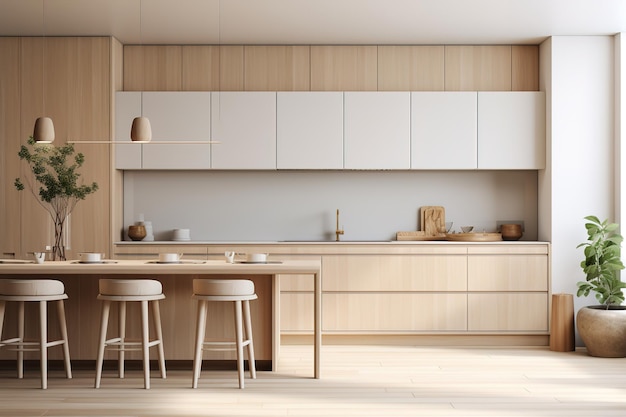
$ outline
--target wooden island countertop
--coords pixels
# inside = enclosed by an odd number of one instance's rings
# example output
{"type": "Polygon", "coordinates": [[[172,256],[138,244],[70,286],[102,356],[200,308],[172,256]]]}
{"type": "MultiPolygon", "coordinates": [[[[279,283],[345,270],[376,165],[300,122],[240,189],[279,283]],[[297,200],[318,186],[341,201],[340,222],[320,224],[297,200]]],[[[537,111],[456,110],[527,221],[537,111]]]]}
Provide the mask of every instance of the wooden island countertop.
{"type": "MultiPolygon", "coordinates": [[[[222,276],[252,277],[260,282],[267,278],[271,278],[271,350],[272,368],[276,370],[280,340],[280,277],[302,275],[311,276],[314,282],[314,378],[320,378],[321,324],[321,260],[295,260],[273,261],[265,263],[247,263],[243,262],[227,263],[223,260],[183,260],[177,263],[161,263],[151,260],[115,260],[104,260],[99,263],[84,263],[77,261],[47,261],[42,264],[21,261],[3,260],[0,264],[0,278],[33,278],[48,277],[58,279],[77,277],[81,280],[87,278],[145,277],[157,275],[175,281],[179,278],[222,276]]],[[[189,298],[190,285],[184,284],[185,297],[176,302],[192,304],[189,298]]],[[[82,304],[93,309],[93,305],[99,305],[93,296],[93,301],[82,304]]],[[[192,323],[196,315],[191,315],[188,319],[192,323]]],[[[95,327],[97,323],[89,323],[89,327],[95,327]]],[[[163,286],[167,297],[167,285],[163,286]]],[[[90,283],[92,287],[97,288],[97,284],[90,283]]],[[[176,338],[187,337],[176,334],[176,338]]],[[[84,311],[75,311],[80,315],[84,311]]],[[[88,327],[86,323],[79,326],[88,327]]],[[[73,295],[68,293],[70,297],[69,303],[73,295]]],[[[258,301],[263,301],[261,295],[258,301]]]]}

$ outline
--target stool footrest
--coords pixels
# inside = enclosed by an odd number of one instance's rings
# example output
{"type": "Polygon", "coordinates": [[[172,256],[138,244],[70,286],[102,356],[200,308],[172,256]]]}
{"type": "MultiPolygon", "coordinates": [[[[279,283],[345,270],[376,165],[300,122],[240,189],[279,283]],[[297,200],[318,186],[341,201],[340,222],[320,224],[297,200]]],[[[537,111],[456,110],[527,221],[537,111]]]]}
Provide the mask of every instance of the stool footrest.
{"type": "MultiPolygon", "coordinates": [[[[114,339],[110,339],[105,342],[105,346],[111,350],[120,351],[137,351],[142,350],[143,343],[140,341],[122,341],[118,338],[114,339]]],[[[161,344],[161,340],[155,340],[148,342],[148,347],[152,347],[161,344]]]]}
{"type": "MultiPolygon", "coordinates": [[[[9,339],[14,341],[9,342],[5,340],[0,346],[4,346],[6,350],[10,351],[25,352],[36,351],[40,351],[40,342],[31,341],[22,341],[18,338],[14,339],[9,339]]],[[[46,342],[43,346],[47,348],[65,344],[67,342],[64,340],[57,340],[55,341],[46,342]]]]}
{"type": "MultiPolygon", "coordinates": [[[[232,341],[206,341],[202,343],[202,350],[213,351],[230,351],[236,349],[236,342],[232,341]]],[[[242,342],[242,347],[249,346],[251,342],[250,340],[246,340],[242,342]]]]}

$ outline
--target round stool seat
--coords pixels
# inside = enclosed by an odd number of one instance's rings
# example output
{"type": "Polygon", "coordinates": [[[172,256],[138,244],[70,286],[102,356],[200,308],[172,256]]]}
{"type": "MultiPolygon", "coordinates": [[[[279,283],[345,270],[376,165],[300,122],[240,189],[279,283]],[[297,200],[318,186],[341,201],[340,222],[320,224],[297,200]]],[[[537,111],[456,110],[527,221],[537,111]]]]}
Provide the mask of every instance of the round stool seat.
{"type": "Polygon", "coordinates": [[[0,281],[0,295],[13,296],[51,296],[64,295],[64,286],[63,282],[57,280],[37,279],[4,279],[0,281]]]}
{"type": "Polygon", "coordinates": [[[99,282],[99,291],[101,295],[110,296],[154,296],[162,294],[162,283],[156,280],[144,279],[101,279],[99,282]]]}
{"type": "Polygon", "coordinates": [[[243,297],[249,299],[248,297],[256,298],[254,283],[250,280],[224,279],[193,279],[193,291],[194,295],[199,296],[236,297],[243,297]]]}

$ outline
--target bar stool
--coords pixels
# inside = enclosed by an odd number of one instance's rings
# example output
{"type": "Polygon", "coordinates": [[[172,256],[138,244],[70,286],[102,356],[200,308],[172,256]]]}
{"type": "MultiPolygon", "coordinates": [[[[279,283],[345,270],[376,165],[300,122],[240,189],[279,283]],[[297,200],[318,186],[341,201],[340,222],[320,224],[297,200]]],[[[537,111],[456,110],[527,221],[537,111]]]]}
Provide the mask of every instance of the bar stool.
{"type": "Polygon", "coordinates": [[[101,379],[105,348],[111,348],[118,351],[118,378],[124,378],[124,351],[141,350],[143,354],[144,388],[150,389],[150,377],[149,348],[154,346],[158,347],[158,358],[161,377],[166,379],[166,373],[162,337],[159,302],[166,297],[162,292],[162,285],[158,280],[142,279],[100,279],[98,300],[103,300],[96,370],[95,388],[99,388],[101,379]],[[140,342],[126,340],[125,330],[126,326],[126,302],[141,302],[141,324],[142,338],[140,342]],[[110,310],[112,301],[119,303],[119,312],[118,323],[119,336],[107,340],[107,329],[110,310]],[[149,327],[148,308],[150,301],[152,304],[153,322],[156,334],[156,339],[149,341],[149,327]]]}
{"type": "Polygon", "coordinates": [[[49,279],[2,279],[0,283],[0,347],[7,347],[7,349],[17,351],[18,378],[23,379],[23,363],[25,351],[40,351],[41,383],[41,389],[47,389],[47,348],[55,346],[62,345],[66,375],[69,380],[72,376],[64,304],[64,300],[68,298],[64,291],[64,285],[61,281],[49,279]],[[24,318],[25,308],[25,302],[39,302],[40,337],[38,342],[28,342],[24,340],[25,330],[25,322],[24,318]],[[7,302],[18,302],[18,337],[1,340],[2,330],[7,302]],[[48,342],[47,319],[47,301],[56,301],[57,307],[57,313],[61,335],[61,339],[48,342]]]}
{"type": "Polygon", "coordinates": [[[236,350],[239,385],[240,390],[244,388],[244,347],[247,346],[250,375],[252,379],[256,378],[255,360],[249,302],[257,298],[253,281],[248,280],[228,279],[193,279],[193,298],[198,300],[197,321],[192,388],[197,388],[202,362],[202,350],[236,350]],[[234,302],[235,322],[235,341],[205,341],[206,322],[208,302],[224,302],[234,302]],[[243,336],[242,315],[245,326],[245,341],[243,336]]]}

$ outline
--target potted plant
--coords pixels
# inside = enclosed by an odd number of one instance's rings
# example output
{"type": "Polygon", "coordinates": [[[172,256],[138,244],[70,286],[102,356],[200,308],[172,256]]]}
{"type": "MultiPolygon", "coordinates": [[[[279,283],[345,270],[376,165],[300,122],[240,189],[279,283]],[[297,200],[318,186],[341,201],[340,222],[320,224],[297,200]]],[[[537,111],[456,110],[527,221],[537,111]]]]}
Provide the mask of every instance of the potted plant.
{"type": "MultiPolygon", "coordinates": [[[[53,260],[66,260],[65,249],[63,242],[63,234],[67,219],[79,201],[84,199],[90,194],[98,190],[98,185],[95,181],[88,185],[83,185],[78,169],[84,164],[84,155],[80,153],[75,154],[73,143],[58,147],[48,144],[37,144],[31,135],[27,143],[30,146],[22,145],[18,154],[20,158],[28,163],[31,175],[25,177],[26,184],[39,203],[50,215],[54,224],[54,242],[52,246],[52,254],[53,260]]],[[[20,192],[26,188],[20,177],[16,178],[14,184],[20,192]]]]}
{"type": "Polygon", "coordinates": [[[587,242],[582,243],[576,247],[584,247],[584,259],[580,264],[586,276],[585,280],[577,283],[578,288],[577,296],[586,296],[593,292],[600,305],[583,307],[577,313],[577,326],[579,334],[591,356],[610,357],[626,357],[626,306],[621,305],[625,299],[623,291],[626,285],[620,278],[620,270],[625,269],[620,257],[623,238],[618,231],[619,225],[615,223],[609,223],[608,220],[600,221],[596,216],[587,216],[585,225],[588,236],[587,242]]]}

